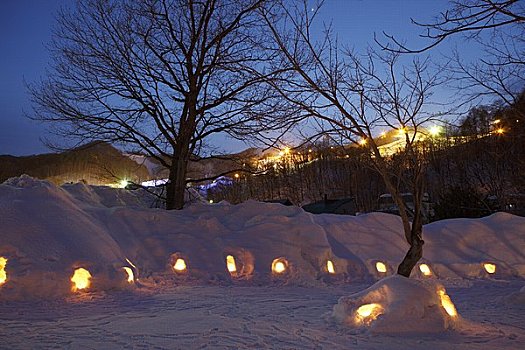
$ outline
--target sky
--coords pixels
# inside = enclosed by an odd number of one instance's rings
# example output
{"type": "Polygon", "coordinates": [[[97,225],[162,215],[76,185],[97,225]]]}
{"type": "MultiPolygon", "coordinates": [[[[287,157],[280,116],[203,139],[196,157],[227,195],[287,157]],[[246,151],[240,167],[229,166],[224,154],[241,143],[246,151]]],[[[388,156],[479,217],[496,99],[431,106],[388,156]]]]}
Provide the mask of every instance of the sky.
{"type": "MultiPolygon", "coordinates": [[[[50,152],[40,139],[47,137],[53,139],[53,135],[49,134],[47,126],[26,117],[32,113],[32,109],[25,82],[30,83],[37,82],[46,75],[46,68],[50,63],[50,54],[46,47],[50,41],[56,13],[60,7],[70,5],[73,0],[0,0],[0,154],[26,155],[50,152]]],[[[333,26],[340,42],[358,49],[364,48],[368,43],[373,41],[374,32],[381,35],[382,30],[411,42],[417,43],[418,29],[410,23],[410,18],[415,18],[421,21],[429,20],[447,7],[446,0],[327,0],[320,15],[320,19],[325,22],[333,20],[333,26]]],[[[246,147],[240,143],[217,136],[214,141],[217,145],[227,151],[239,151],[246,147]]],[[[440,47],[441,52],[450,50],[452,43],[446,43],[440,47]]]]}

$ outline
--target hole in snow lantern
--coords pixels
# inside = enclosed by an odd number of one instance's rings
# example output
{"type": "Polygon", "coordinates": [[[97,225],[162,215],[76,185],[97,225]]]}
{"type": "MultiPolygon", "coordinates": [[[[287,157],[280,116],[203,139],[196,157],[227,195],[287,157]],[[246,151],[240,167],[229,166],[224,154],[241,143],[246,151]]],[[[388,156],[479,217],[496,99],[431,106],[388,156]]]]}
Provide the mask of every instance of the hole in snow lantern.
{"type": "Polygon", "coordinates": [[[380,304],[374,303],[369,304],[361,305],[356,311],[354,319],[357,324],[363,324],[368,325],[384,312],[383,308],[380,304]]]}
{"type": "Polygon", "coordinates": [[[431,271],[429,266],[428,265],[423,263],[419,265],[419,269],[423,275],[428,277],[432,276],[432,271],[431,271]]]}
{"type": "Polygon", "coordinates": [[[326,265],[328,273],[333,274],[335,274],[335,270],[333,262],[331,260],[327,260],[327,261],[326,265]]]}
{"type": "Polygon", "coordinates": [[[233,256],[231,255],[227,255],[226,259],[226,263],[228,271],[233,275],[234,274],[237,272],[237,268],[235,260],[233,256]]]}
{"type": "Polygon", "coordinates": [[[496,271],[496,265],[492,263],[484,263],[483,265],[486,272],[490,274],[494,274],[496,271]]]}
{"type": "Polygon", "coordinates": [[[386,264],[380,261],[379,261],[377,262],[376,263],[376,270],[380,273],[386,273],[387,271],[387,269],[386,264]]]}
{"type": "Polygon", "coordinates": [[[276,274],[281,274],[285,272],[287,270],[288,264],[286,260],[281,258],[276,258],[278,259],[274,259],[272,263],[272,272],[276,274]]]}
{"type": "Polygon", "coordinates": [[[177,272],[181,273],[186,271],[187,270],[187,266],[183,258],[178,258],[177,259],[174,265],[173,264],[173,269],[177,272]]]}
{"type": "Polygon", "coordinates": [[[73,277],[72,275],[71,282],[73,283],[72,290],[74,292],[85,289],[89,288],[89,287],[91,283],[90,281],[92,277],[88,270],[87,270],[83,268],[79,268],[74,271],[73,277]]]}
{"type": "Polygon", "coordinates": [[[128,283],[133,283],[134,281],[134,275],[133,270],[129,267],[123,267],[124,271],[126,272],[128,277],[127,280],[128,283]]]}
{"type": "Polygon", "coordinates": [[[2,257],[0,257],[0,286],[4,284],[7,280],[7,274],[5,270],[6,265],[8,260],[6,258],[2,257]]]}
{"type": "Polygon", "coordinates": [[[454,317],[457,315],[457,311],[454,304],[453,303],[450,298],[446,293],[445,289],[441,289],[437,291],[440,297],[442,307],[443,307],[449,316],[454,317]]]}

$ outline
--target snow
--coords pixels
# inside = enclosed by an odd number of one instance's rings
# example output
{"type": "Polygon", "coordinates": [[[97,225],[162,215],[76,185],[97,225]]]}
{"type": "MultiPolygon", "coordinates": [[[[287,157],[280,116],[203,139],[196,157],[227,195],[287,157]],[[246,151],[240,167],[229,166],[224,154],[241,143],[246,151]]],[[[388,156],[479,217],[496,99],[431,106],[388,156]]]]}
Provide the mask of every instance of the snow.
{"type": "Polygon", "coordinates": [[[467,348],[517,348],[525,338],[523,312],[525,264],[525,218],[499,213],[480,219],[456,219],[432,223],[424,227],[424,260],[433,274],[427,278],[416,268],[412,279],[391,276],[407,250],[399,217],[377,212],[358,216],[312,215],[299,208],[251,201],[239,205],[194,203],[181,211],[168,211],[150,208],[151,199],[142,192],[74,184],[61,187],[23,175],[0,184],[0,257],[6,259],[4,271],[7,279],[0,287],[0,338],[9,340],[8,348],[49,347],[81,347],[85,341],[93,348],[134,347],[153,348],[346,348],[358,345],[363,348],[407,348],[449,348],[459,342],[467,348]],[[382,306],[382,314],[367,325],[350,323],[361,303],[376,303],[382,306]],[[87,291],[73,292],[71,278],[76,268],[87,269],[92,277],[87,291]],[[439,294],[444,288],[461,315],[453,319],[444,312],[439,294]],[[272,262],[280,258],[287,268],[283,273],[272,273],[272,262]],[[176,274],[172,266],[179,257],[185,261],[188,270],[176,274]],[[234,257],[237,271],[231,275],[225,266],[228,255],[234,257]],[[489,262],[496,266],[496,272],[490,275],[482,266],[489,262]],[[386,274],[376,271],[376,262],[383,262],[387,268],[386,274]],[[125,268],[132,270],[135,280],[130,284],[125,268]],[[408,338],[393,338],[389,334],[408,333],[408,338]],[[335,274],[328,273],[327,260],[333,263],[335,274]],[[410,333],[424,334],[423,338],[412,337],[410,333]]]}

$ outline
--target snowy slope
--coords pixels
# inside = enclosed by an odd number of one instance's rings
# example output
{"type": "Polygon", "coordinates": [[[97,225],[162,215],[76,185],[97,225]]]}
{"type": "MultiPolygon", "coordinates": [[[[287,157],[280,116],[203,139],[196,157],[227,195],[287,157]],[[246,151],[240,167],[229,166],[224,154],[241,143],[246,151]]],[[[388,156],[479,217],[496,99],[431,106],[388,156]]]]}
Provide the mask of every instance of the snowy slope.
{"type": "MultiPolygon", "coordinates": [[[[10,179],[0,186],[0,256],[8,259],[5,269],[8,279],[0,288],[0,299],[43,297],[70,294],[72,273],[79,266],[93,274],[91,290],[102,290],[135,287],[128,282],[123,266],[132,269],[140,284],[161,283],[212,283],[277,284],[314,285],[344,281],[371,281],[392,274],[408,247],[403,238],[399,217],[376,213],[356,217],[329,215],[312,215],[299,208],[251,201],[239,205],[219,204],[195,204],[182,211],[168,211],[147,208],[140,197],[126,190],[94,187],[79,184],[60,187],[27,177],[10,179]],[[237,271],[233,277],[226,271],[226,255],[235,257],[237,271]],[[280,274],[271,274],[272,263],[280,257],[287,270],[280,274]],[[188,271],[178,274],[174,272],[173,265],[179,257],[185,260],[188,271]],[[378,273],[375,265],[378,260],[386,264],[387,273],[378,273]],[[328,259],[334,264],[335,275],[329,274],[326,266],[328,259]]],[[[497,214],[487,218],[474,220],[451,220],[434,223],[425,227],[425,259],[436,277],[457,278],[488,277],[481,264],[489,261],[497,266],[495,277],[524,277],[525,219],[505,214],[497,214]]]]}

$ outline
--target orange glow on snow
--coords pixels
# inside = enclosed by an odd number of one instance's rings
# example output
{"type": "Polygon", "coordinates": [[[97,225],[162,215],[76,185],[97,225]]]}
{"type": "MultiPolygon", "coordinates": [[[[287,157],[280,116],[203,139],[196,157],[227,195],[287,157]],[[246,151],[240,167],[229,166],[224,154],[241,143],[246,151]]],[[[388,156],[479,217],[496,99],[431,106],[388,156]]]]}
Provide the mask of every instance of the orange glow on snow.
{"type": "Polygon", "coordinates": [[[133,270],[129,267],[123,267],[128,276],[127,280],[129,284],[134,282],[134,275],[133,270]]]}
{"type": "Polygon", "coordinates": [[[443,307],[449,316],[453,317],[457,316],[457,311],[454,304],[453,303],[450,298],[446,293],[447,292],[443,289],[437,291],[440,297],[442,307],[443,307]]]}
{"type": "Polygon", "coordinates": [[[335,270],[333,262],[331,260],[327,260],[327,271],[331,274],[335,274],[335,270]]]}
{"type": "Polygon", "coordinates": [[[272,271],[275,273],[280,274],[285,272],[287,268],[287,265],[285,260],[281,259],[275,259],[272,263],[272,271]]]}
{"type": "Polygon", "coordinates": [[[387,268],[385,264],[385,263],[379,261],[377,262],[376,263],[376,270],[381,273],[385,273],[387,272],[387,268]]]}
{"type": "Polygon", "coordinates": [[[234,257],[232,255],[228,255],[226,258],[226,263],[228,271],[232,274],[236,273],[237,271],[237,269],[234,257]]]}
{"type": "Polygon", "coordinates": [[[0,257],[0,286],[4,284],[7,280],[7,274],[5,270],[6,265],[8,260],[6,258],[2,257],[0,257]]]}
{"type": "Polygon", "coordinates": [[[355,322],[358,324],[364,324],[368,325],[384,312],[383,308],[380,304],[374,303],[366,304],[359,307],[356,311],[355,318],[355,322]]]}
{"type": "Polygon", "coordinates": [[[88,270],[87,270],[83,268],[79,268],[74,271],[74,275],[72,276],[71,281],[73,283],[72,290],[74,292],[85,289],[89,288],[89,287],[91,283],[90,281],[92,277],[88,270]]]}
{"type": "Polygon", "coordinates": [[[490,274],[494,274],[496,271],[496,265],[492,263],[484,263],[483,265],[486,272],[490,274]]]}
{"type": "Polygon", "coordinates": [[[182,258],[178,258],[175,263],[173,267],[175,271],[179,272],[183,272],[186,271],[187,267],[185,262],[182,258]]]}
{"type": "Polygon", "coordinates": [[[424,276],[432,276],[432,272],[430,268],[427,264],[421,264],[420,263],[419,268],[421,272],[424,276]]]}

